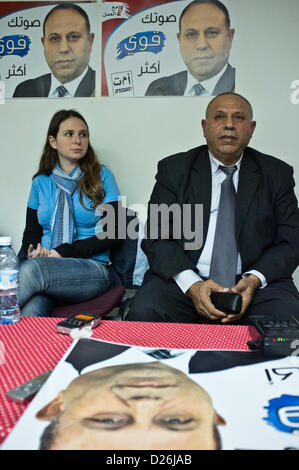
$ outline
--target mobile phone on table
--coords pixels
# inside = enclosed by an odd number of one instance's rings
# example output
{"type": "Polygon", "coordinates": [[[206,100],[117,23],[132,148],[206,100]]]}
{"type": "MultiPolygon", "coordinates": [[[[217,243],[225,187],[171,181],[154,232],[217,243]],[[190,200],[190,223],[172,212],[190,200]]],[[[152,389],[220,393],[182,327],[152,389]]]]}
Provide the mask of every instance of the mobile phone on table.
{"type": "Polygon", "coordinates": [[[64,334],[70,334],[71,331],[78,328],[80,329],[86,326],[90,326],[94,328],[99,324],[101,320],[101,316],[90,314],[81,313],[73,317],[68,318],[58,323],[56,327],[56,332],[64,334]]]}

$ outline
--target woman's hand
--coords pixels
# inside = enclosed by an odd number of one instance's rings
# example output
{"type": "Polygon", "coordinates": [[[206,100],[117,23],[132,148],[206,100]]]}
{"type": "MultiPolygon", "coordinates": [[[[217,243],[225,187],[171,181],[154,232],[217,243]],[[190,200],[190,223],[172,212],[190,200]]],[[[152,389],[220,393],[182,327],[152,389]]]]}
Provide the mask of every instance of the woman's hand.
{"type": "Polygon", "coordinates": [[[32,244],[29,245],[28,249],[27,256],[29,259],[39,257],[45,257],[49,256],[49,252],[51,252],[45,247],[43,247],[39,242],[36,249],[35,250],[32,244]]]}
{"type": "Polygon", "coordinates": [[[36,248],[35,250],[32,244],[29,245],[27,254],[27,258],[29,259],[39,257],[54,257],[59,258],[62,256],[54,249],[49,250],[45,247],[44,247],[39,243],[36,248]]]}
{"type": "Polygon", "coordinates": [[[59,258],[62,256],[54,249],[51,249],[49,252],[48,256],[50,257],[54,257],[59,258]]]}

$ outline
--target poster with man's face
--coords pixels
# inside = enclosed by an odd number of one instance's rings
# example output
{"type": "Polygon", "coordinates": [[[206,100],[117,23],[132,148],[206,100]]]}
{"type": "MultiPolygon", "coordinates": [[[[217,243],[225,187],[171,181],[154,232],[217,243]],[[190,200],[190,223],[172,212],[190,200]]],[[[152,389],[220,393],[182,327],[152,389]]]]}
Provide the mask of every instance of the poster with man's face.
{"type": "Polygon", "coordinates": [[[0,69],[1,79],[4,89],[4,98],[53,98],[86,97],[96,96],[98,70],[99,72],[98,43],[100,36],[100,9],[97,4],[44,2],[0,2],[0,69]]]}
{"type": "Polygon", "coordinates": [[[218,1],[194,0],[196,1],[179,0],[168,2],[157,0],[129,0],[125,2],[105,1],[102,5],[102,95],[119,97],[148,96],[214,96],[224,92],[235,92],[235,82],[237,59],[234,52],[234,45],[236,33],[236,3],[230,0],[218,1]]]}
{"type": "Polygon", "coordinates": [[[266,357],[260,352],[245,351],[163,350],[120,345],[92,339],[81,339],[74,342],[25,412],[3,445],[3,449],[82,450],[242,450],[298,449],[299,417],[299,357],[266,357]]]}

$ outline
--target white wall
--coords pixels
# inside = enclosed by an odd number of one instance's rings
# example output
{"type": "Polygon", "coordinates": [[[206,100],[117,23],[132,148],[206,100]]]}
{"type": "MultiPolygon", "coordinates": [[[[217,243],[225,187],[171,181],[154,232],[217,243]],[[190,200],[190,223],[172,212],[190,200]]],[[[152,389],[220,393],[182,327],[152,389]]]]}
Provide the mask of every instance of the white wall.
{"type": "MultiPolygon", "coordinates": [[[[204,143],[200,123],[209,100],[205,98],[198,99],[177,97],[169,98],[148,97],[144,98],[109,98],[60,100],[28,99],[7,100],[0,108],[0,202],[0,235],[7,234],[13,236],[15,249],[19,248],[24,227],[26,206],[32,175],[36,171],[49,122],[54,112],[65,107],[78,109],[86,118],[90,127],[91,141],[102,162],[108,165],[115,174],[121,193],[127,196],[127,204],[140,203],[146,205],[152,189],[158,160],[173,153],[185,150],[204,143]]],[[[234,54],[238,56],[238,64],[236,90],[248,98],[253,106],[257,127],[250,146],[280,158],[293,166],[297,183],[296,192],[298,198],[299,172],[298,143],[299,117],[299,104],[291,103],[291,93],[294,101],[299,101],[299,93],[291,89],[291,83],[299,78],[298,40],[299,36],[299,0],[235,0],[238,5],[238,26],[234,40],[234,54]]],[[[299,287],[299,269],[294,276],[299,287]]]]}

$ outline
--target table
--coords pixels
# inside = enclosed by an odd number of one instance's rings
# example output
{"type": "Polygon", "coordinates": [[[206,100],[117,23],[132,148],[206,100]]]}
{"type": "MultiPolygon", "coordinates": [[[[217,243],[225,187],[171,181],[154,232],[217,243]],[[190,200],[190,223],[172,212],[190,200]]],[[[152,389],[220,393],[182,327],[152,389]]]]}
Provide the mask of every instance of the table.
{"type": "MultiPolygon", "coordinates": [[[[55,367],[63,355],[72,343],[72,339],[68,336],[56,333],[56,324],[62,319],[56,318],[22,317],[20,321],[13,325],[0,325],[0,444],[5,439],[29,404],[21,405],[7,400],[5,393],[19,385],[55,367]]],[[[257,339],[258,334],[254,327],[250,326],[224,325],[208,325],[132,322],[105,320],[93,331],[93,338],[130,345],[170,348],[201,349],[248,350],[247,341],[257,339]]]]}

